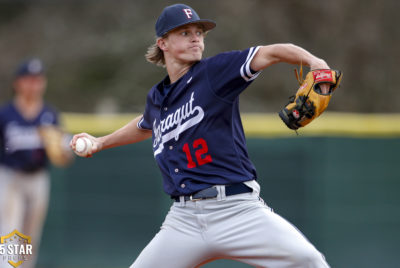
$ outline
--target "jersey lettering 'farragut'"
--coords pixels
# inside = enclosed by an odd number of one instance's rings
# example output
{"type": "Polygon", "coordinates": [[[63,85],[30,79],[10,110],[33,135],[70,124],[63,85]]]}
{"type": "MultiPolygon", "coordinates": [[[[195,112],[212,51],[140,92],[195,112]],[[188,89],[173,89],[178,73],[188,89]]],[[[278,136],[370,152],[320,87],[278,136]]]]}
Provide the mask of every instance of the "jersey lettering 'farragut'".
{"type": "Polygon", "coordinates": [[[154,155],[161,153],[163,149],[163,144],[173,138],[177,141],[180,134],[189,128],[199,123],[203,119],[204,115],[204,110],[199,106],[195,106],[193,109],[194,93],[193,91],[189,101],[183,105],[174,112],[169,114],[166,119],[161,120],[157,126],[157,119],[155,119],[153,125],[154,137],[153,147],[155,148],[160,145],[159,149],[154,151],[154,155]],[[197,115],[188,120],[182,125],[183,120],[184,120],[195,114],[197,115]],[[175,129],[163,135],[167,131],[175,127],[175,129]]]}

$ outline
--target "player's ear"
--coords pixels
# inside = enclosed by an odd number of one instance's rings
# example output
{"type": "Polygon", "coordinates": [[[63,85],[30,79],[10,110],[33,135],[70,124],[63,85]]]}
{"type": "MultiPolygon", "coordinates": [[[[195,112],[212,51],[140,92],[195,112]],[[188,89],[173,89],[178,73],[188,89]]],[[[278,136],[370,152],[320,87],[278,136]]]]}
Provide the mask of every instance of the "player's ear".
{"type": "Polygon", "coordinates": [[[167,51],[167,48],[166,39],[162,37],[160,39],[159,37],[156,41],[158,47],[163,51],[167,51]]]}

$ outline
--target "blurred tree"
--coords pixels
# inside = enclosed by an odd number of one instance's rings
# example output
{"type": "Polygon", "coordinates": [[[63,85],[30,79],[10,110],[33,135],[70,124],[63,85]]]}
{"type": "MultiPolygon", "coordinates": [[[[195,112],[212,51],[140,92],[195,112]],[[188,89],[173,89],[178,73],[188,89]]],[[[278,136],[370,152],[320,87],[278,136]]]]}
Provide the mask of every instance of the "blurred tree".
{"type": "MultiPolygon", "coordinates": [[[[92,112],[107,98],[116,102],[119,112],[143,112],[146,95],[151,86],[163,78],[165,71],[146,62],[143,56],[147,48],[155,39],[154,24],[163,7],[175,2],[156,0],[151,2],[122,0],[78,1],[25,1],[1,0],[0,5],[0,52],[2,56],[0,63],[0,102],[6,99],[11,95],[10,85],[14,70],[20,60],[34,55],[43,59],[47,65],[50,83],[47,98],[63,111],[92,112]]],[[[237,0],[201,1],[189,0],[184,2],[194,7],[201,17],[211,18],[217,22],[217,28],[207,36],[205,57],[227,50],[244,49],[250,46],[284,42],[290,42],[301,46],[327,61],[330,66],[344,71],[344,80],[330,105],[329,111],[366,112],[400,112],[400,93],[396,86],[397,64],[400,57],[398,47],[400,35],[397,25],[397,12],[400,8],[400,2],[395,0],[341,0],[331,1],[289,0],[285,1],[273,0],[264,1],[258,0],[241,1],[237,0]]],[[[277,112],[287,101],[287,97],[295,92],[297,83],[293,75],[293,66],[279,65],[266,70],[241,97],[242,111],[255,112],[277,112]]]]}

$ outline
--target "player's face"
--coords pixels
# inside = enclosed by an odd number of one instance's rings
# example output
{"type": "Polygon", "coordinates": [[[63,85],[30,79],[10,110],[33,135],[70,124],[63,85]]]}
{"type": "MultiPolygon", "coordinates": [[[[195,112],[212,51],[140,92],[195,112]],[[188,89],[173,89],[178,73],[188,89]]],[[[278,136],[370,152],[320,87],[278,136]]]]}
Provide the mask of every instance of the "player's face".
{"type": "Polygon", "coordinates": [[[40,98],[43,96],[46,86],[47,82],[45,77],[41,75],[28,75],[18,78],[14,83],[14,88],[17,95],[21,95],[28,98],[40,98]]]}
{"type": "Polygon", "coordinates": [[[203,29],[201,25],[195,24],[190,24],[179,28],[169,33],[167,37],[164,40],[165,49],[164,52],[167,52],[170,56],[176,60],[181,61],[185,63],[189,63],[201,60],[204,49],[204,38],[205,34],[203,29]]]}

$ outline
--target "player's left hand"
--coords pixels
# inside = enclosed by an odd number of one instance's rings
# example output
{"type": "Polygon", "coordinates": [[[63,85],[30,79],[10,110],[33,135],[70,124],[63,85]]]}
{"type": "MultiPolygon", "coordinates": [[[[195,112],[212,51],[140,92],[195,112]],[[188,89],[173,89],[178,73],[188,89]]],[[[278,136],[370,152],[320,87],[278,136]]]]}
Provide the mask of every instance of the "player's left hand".
{"type": "Polygon", "coordinates": [[[322,93],[324,95],[328,95],[330,90],[330,84],[326,83],[323,83],[319,85],[322,93]]]}
{"type": "MultiPolygon", "coordinates": [[[[324,60],[320,59],[315,59],[310,65],[311,71],[319,69],[330,69],[330,67],[328,65],[324,60]]],[[[321,83],[320,86],[322,94],[326,95],[329,94],[330,84],[328,83],[321,83]]]]}

